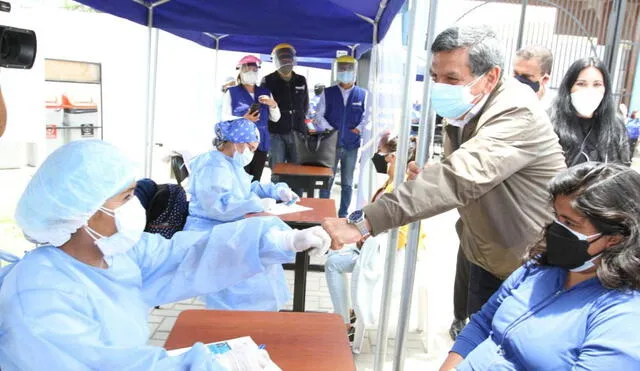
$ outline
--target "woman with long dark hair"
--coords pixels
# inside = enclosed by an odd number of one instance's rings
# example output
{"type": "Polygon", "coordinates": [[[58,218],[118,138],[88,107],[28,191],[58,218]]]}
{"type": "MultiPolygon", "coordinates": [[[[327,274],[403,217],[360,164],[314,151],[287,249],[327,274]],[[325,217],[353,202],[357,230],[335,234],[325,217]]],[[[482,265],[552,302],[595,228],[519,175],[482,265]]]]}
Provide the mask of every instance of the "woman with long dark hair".
{"type": "Polygon", "coordinates": [[[568,70],[564,77],[550,111],[550,118],[564,151],[567,166],[571,166],[588,161],[612,162],[630,164],[630,147],[624,123],[622,119],[617,115],[611,88],[611,83],[609,73],[602,62],[594,58],[584,58],[574,62],[568,70]]]}
{"type": "Polygon", "coordinates": [[[570,168],[559,174],[551,182],[549,187],[555,218],[544,230],[544,237],[528,250],[525,264],[510,276],[479,312],[473,314],[469,323],[460,334],[441,370],[448,371],[454,368],[459,371],[496,369],[509,370],[640,370],[640,251],[640,173],[623,165],[588,162],[570,168]]]}

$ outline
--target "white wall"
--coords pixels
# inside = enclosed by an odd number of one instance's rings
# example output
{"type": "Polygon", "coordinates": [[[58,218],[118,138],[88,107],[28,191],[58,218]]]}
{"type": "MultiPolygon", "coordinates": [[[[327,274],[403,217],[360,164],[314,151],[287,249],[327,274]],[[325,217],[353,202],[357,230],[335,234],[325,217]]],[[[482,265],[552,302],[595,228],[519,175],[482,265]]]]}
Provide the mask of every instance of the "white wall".
{"type": "MultiPolygon", "coordinates": [[[[144,160],[147,59],[147,28],[107,14],[68,11],[48,6],[25,8],[15,7],[10,14],[0,14],[0,24],[36,30],[38,40],[38,55],[34,68],[28,71],[2,70],[0,76],[9,114],[7,134],[0,141],[0,152],[12,145],[11,154],[15,143],[34,142],[44,144],[44,58],[51,58],[102,63],[103,109],[104,139],[120,147],[142,167],[144,160]]],[[[155,142],[165,144],[164,149],[156,151],[155,158],[161,157],[166,149],[186,149],[197,153],[210,148],[217,101],[220,97],[220,84],[214,83],[214,71],[215,51],[161,31],[159,40],[157,89],[155,119],[155,142]]],[[[218,62],[218,81],[237,74],[234,66],[244,53],[220,52],[218,62]]],[[[309,77],[310,84],[328,81],[328,73],[297,66],[296,71],[309,77]]],[[[275,69],[268,63],[263,66],[261,73],[268,74],[275,69]]],[[[24,154],[17,162],[26,163],[24,154]]]]}

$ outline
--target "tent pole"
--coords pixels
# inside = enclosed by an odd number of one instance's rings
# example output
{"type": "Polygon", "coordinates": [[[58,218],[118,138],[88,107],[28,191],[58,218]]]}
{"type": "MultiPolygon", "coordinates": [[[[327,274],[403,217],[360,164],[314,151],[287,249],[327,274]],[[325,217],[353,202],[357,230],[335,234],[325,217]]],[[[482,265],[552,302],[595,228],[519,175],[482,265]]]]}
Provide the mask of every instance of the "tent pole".
{"type": "Polygon", "coordinates": [[[219,50],[220,38],[216,38],[215,41],[216,47],[215,52],[214,71],[214,88],[218,88],[218,72],[219,50]]]}
{"type": "Polygon", "coordinates": [[[202,33],[214,40],[215,44],[214,70],[214,87],[218,87],[218,60],[219,52],[220,40],[230,35],[226,34],[220,35],[216,35],[206,32],[202,33]]]}
{"type": "MultiPolygon", "coordinates": [[[[410,101],[411,85],[415,79],[416,63],[414,56],[415,43],[414,39],[416,19],[416,12],[417,0],[408,0],[409,24],[409,29],[413,31],[409,34],[407,50],[407,54],[404,85],[402,92],[402,102],[404,102],[402,109],[401,122],[401,129],[399,135],[398,146],[396,154],[396,165],[394,179],[394,189],[404,182],[408,152],[410,124],[410,101]]],[[[398,229],[395,228],[390,231],[387,250],[385,270],[383,278],[383,290],[381,302],[380,321],[378,330],[376,354],[374,366],[374,371],[383,371],[387,345],[388,331],[388,324],[393,287],[393,280],[395,267],[396,249],[398,237],[398,229]]]]}
{"type": "Polygon", "coordinates": [[[147,62],[147,82],[146,101],[147,107],[146,111],[145,144],[145,154],[144,169],[145,177],[151,178],[152,172],[152,165],[154,133],[155,105],[156,91],[157,69],[158,42],[159,36],[159,30],[153,27],[153,12],[156,7],[171,1],[169,0],[162,0],[155,3],[148,4],[140,0],[133,0],[137,3],[141,4],[147,8],[148,45],[147,62]]]}
{"type": "MultiPolygon", "coordinates": [[[[410,225],[407,245],[405,253],[405,261],[397,328],[393,370],[403,370],[406,353],[406,341],[410,320],[412,297],[414,285],[418,250],[420,239],[420,222],[415,222],[410,225]]],[[[416,150],[416,160],[419,166],[423,166],[429,157],[429,150],[431,142],[431,137],[434,127],[435,115],[431,112],[430,101],[430,80],[426,75],[424,80],[423,101],[421,119],[423,124],[419,126],[419,137],[416,150]]],[[[435,35],[435,29],[437,0],[431,0],[428,12],[427,34],[425,47],[428,48],[433,42],[435,35]]],[[[427,50],[426,66],[430,69],[432,54],[427,50]]],[[[418,11],[416,5],[416,13],[425,14],[423,8],[418,11]]],[[[412,34],[416,34],[415,21],[412,34]]]]}
{"type": "MultiPolygon", "coordinates": [[[[377,39],[378,29],[378,23],[373,23],[373,32],[371,58],[369,85],[369,99],[373,99],[370,103],[371,111],[370,119],[371,131],[371,144],[373,151],[377,151],[377,145],[376,141],[378,136],[377,128],[378,112],[378,101],[377,97],[378,89],[377,85],[379,64],[379,44],[377,39]]],[[[368,173],[367,181],[368,189],[367,200],[370,200],[373,195],[375,184],[375,174],[370,163],[366,169],[368,169],[368,173]]]]}
{"type": "Polygon", "coordinates": [[[156,86],[157,76],[157,66],[158,44],[159,30],[153,27],[153,12],[154,8],[153,6],[148,9],[148,42],[147,65],[147,91],[146,95],[147,99],[146,127],[145,140],[145,147],[146,151],[145,158],[145,177],[151,178],[152,174],[153,145],[154,131],[156,86]]]}

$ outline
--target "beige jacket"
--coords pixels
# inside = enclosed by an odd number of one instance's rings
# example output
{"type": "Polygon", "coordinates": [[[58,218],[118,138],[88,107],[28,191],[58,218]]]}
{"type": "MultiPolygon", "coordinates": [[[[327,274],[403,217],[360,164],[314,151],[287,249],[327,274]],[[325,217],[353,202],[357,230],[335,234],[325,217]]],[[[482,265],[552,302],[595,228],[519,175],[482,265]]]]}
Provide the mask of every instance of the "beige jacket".
{"type": "Polygon", "coordinates": [[[562,151],[548,117],[529,87],[510,77],[500,82],[491,94],[482,110],[462,129],[449,125],[445,126],[444,160],[440,163],[426,166],[416,180],[403,183],[394,192],[383,195],[379,200],[363,209],[373,234],[426,218],[457,208],[461,217],[456,227],[464,253],[469,260],[503,280],[520,265],[525,249],[540,237],[542,229],[551,219],[551,215],[547,185],[551,178],[566,167],[562,151]]]}

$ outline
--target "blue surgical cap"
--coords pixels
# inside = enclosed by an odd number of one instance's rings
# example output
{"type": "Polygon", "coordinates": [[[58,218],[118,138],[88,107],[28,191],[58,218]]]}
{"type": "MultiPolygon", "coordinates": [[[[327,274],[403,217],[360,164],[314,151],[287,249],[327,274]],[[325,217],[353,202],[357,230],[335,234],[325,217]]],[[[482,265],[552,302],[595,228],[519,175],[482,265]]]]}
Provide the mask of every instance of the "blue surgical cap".
{"type": "Polygon", "coordinates": [[[244,118],[234,120],[224,121],[217,124],[215,129],[216,139],[216,143],[228,142],[237,143],[244,143],[259,142],[260,140],[258,129],[254,123],[249,120],[244,118]]]}
{"type": "Polygon", "coordinates": [[[80,140],[66,144],[55,151],[44,161],[27,186],[18,203],[15,218],[26,237],[38,243],[48,243],[58,247],[63,244],[98,211],[105,201],[121,192],[135,181],[135,170],[133,164],[114,146],[100,140],[80,140]]]}

